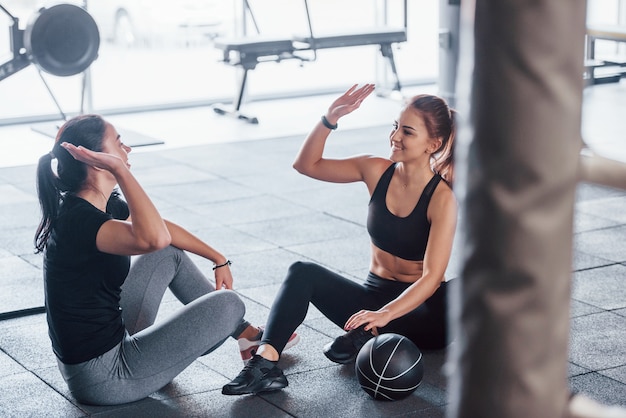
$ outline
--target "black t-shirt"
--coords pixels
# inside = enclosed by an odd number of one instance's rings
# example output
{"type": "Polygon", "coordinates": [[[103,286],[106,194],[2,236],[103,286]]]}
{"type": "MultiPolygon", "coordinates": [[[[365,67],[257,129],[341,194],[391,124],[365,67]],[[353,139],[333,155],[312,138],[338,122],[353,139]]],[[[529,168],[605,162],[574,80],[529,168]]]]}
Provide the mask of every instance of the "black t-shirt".
{"type": "Polygon", "coordinates": [[[114,193],[108,203],[106,214],[85,200],[73,195],[67,195],[63,200],[57,221],[48,241],[44,258],[45,297],[48,327],[54,353],[64,364],[77,364],[94,358],[108,351],[120,342],[124,334],[124,329],[119,302],[122,284],[126,278],[130,267],[130,257],[109,254],[101,252],[96,248],[96,235],[103,223],[111,219],[127,219],[129,214],[127,204],[114,193]]]}

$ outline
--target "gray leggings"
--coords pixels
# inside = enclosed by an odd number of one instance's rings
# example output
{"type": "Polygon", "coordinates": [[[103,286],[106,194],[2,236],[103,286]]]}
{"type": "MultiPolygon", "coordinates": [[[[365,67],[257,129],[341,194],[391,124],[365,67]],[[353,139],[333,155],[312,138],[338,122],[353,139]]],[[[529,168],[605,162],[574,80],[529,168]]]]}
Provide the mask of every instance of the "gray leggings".
{"type": "Polygon", "coordinates": [[[185,252],[171,246],[162,250],[135,258],[123,287],[120,302],[127,331],[123,339],[117,346],[100,356],[79,364],[67,365],[59,361],[59,368],[73,396],[81,403],[100,405],[112,405],[136,401],[144,398],[163,387],[201,355],[207,354],[217,348],[230,336],[236,338],[250,324],[244,320],[245,306],[236,293],[228,290],[215,291],[214,287],[196,266],[185,252]],[[185,306],[166,319],[154,324],[163,295],[168,287],[185,306]]]}

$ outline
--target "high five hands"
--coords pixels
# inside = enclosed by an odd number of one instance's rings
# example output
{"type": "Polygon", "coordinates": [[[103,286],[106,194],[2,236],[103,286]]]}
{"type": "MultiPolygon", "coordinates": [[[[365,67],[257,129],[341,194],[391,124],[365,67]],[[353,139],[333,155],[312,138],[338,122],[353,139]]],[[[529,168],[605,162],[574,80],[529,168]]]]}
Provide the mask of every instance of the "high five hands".
{"type": "Polygon", "coordinates": [[[333,102],[328,109],[328,112],[326,116],[327,120],[332,124],[337,124],[337,121],[343,116],[350,113],[359,108],[363,100],[369,96],[375,89],[375,84],[366,84],[361,87],[357,88],[358,84],[356,84],[351,87],[342,95],[333,102]]]}

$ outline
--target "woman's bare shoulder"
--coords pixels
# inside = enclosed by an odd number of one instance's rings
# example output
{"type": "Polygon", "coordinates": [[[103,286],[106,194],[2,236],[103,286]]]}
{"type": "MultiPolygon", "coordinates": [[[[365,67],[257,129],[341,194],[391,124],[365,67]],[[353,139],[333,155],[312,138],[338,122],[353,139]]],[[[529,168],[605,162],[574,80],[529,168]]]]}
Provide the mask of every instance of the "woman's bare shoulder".
{"type": "Polygon", "coordinates": [[[377,156],[369,155],[367,156],[363,156],[362,165],[362,171],[364,174],[364,179],[370,189],[373,190],[373,188],[378,182],[380,178],[384,172],[393,162],[389,159],[377,156]]]}
{"type": "Polygon", "coordinates": [[[429,207],[435,207],[439,211],[446,209],[456,212],[458,203],[454,192],[450,185],[445,181],[441,180],[438,184],[433,193],[429,207]]]}
{"type": "Polygon", "coordinates": [[[367,172],[372,173],[379,173],[380,176],[392,163],[392,161],[386,158],[381,157],[372,155],[361,155],[361,161],[362,165],[367,172]]]}

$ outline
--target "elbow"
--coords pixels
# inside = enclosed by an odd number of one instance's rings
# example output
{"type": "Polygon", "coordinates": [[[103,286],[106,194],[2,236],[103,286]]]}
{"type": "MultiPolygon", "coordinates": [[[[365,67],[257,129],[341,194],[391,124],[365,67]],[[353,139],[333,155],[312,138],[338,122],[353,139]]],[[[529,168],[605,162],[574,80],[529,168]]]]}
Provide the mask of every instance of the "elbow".
{"type": "Polygon", "coordinates": [[[292,166],[298,173],[311,177],[313,170],[314,165],[308,165],[298,160],[296,160],[293,164],[292,166]]]}
{"type": "Polygon", "coordinates": [[[303,164],[297,160],[292,164],[292,166],[295,170],[301,174],[305,174],[305,172],[303,164]]]}
{"type": "Polygon", "coordinates": [[[171,236],[168,231],[163,232],[165,233],[158,234],[151,239],[147,240],[140,244],[142,253],[149,253],[157,251],[165,248],[171,244],[172,240],[171,236]]]}
{"type": "Polygon", "coordinates": [[[154,245],[156,250],[159,250],[167,247],[171,244],[172,240],[171,236],[168,231],[166,233],[159,237],[159,239],[155,240],[154,245]]]}

